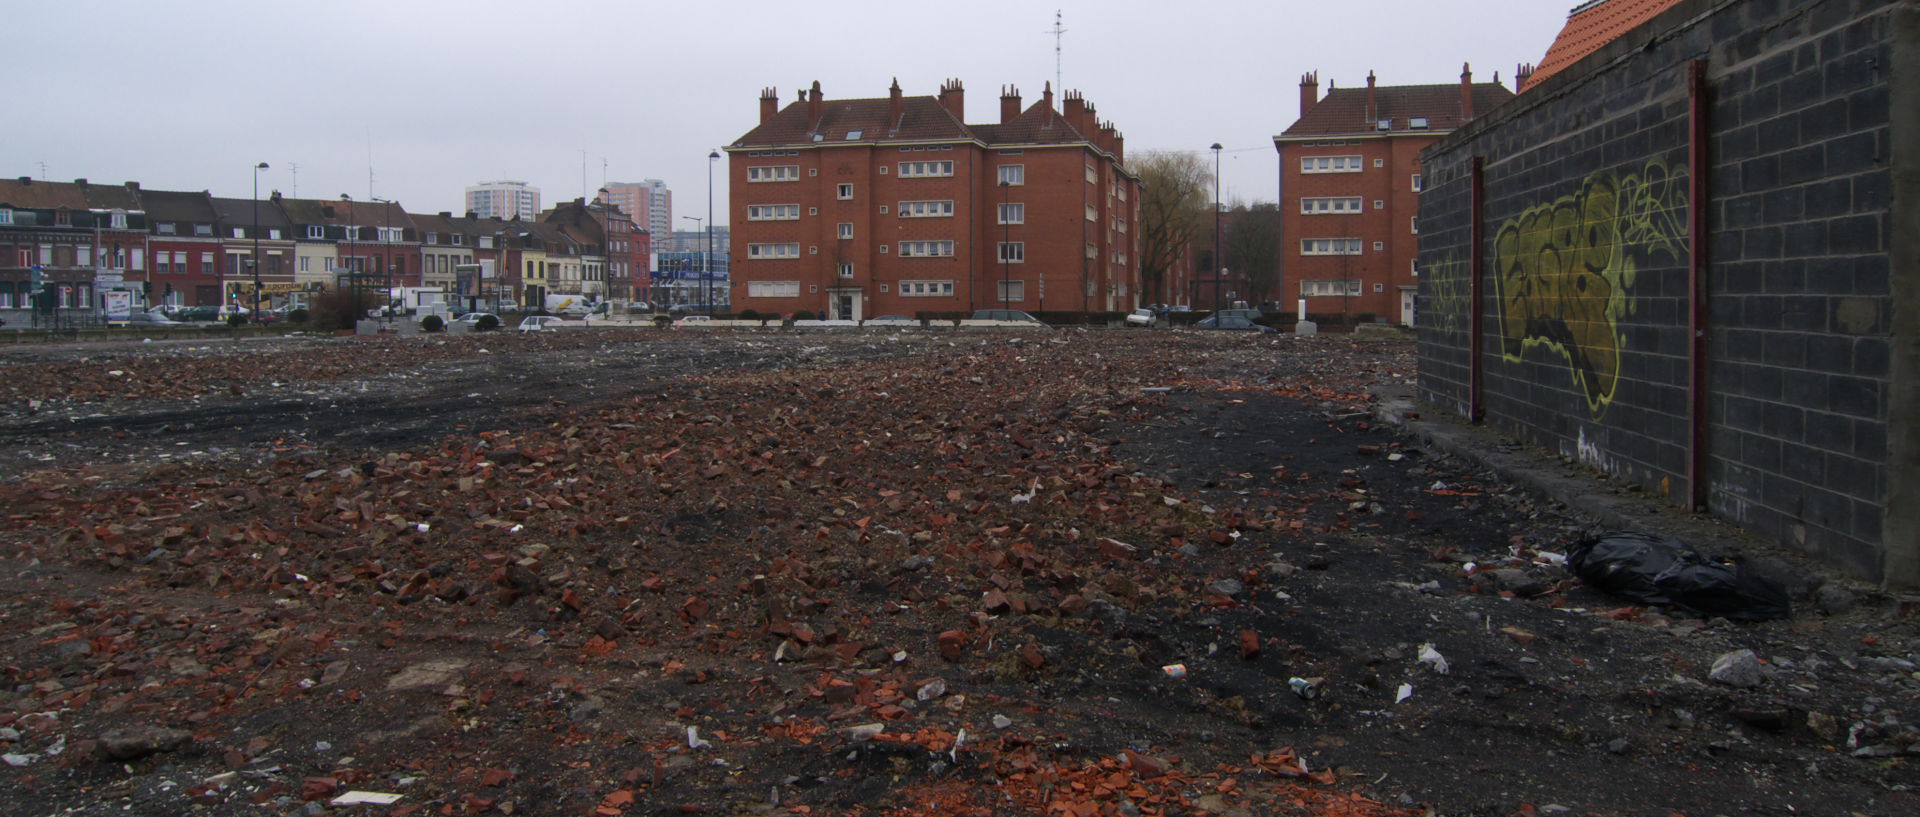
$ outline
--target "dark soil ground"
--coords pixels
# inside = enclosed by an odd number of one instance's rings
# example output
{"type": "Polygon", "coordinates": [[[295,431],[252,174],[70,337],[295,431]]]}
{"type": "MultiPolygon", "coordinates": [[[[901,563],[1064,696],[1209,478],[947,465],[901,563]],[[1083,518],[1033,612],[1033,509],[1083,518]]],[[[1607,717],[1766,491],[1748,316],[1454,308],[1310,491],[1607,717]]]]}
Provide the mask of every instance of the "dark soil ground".
{"type": "Polygon", "coordinates": [[[846,335],[613,331],[535,336],[35,348],[0,352],[0,566],[11,579],[0,611],[0,814],[281,814],[1514,815],[1920,814],[1920,691],[1913,619],[1888,600],[1754,545],[1740,554],[1787,575],[1800,602],[1792,619],[1750,625],[1665,614],[1581,587],[1556,562],[1594,523],[1380,422],[1369,393],[1415,376],[1409,344],[1155,332],[846,335]],[[1758,687],[1710,680],[1716,658],[1743,648],[1767,661],[1758,687]],[[333,805],[355,790],[400,795],[391,805],[333,805]]]}

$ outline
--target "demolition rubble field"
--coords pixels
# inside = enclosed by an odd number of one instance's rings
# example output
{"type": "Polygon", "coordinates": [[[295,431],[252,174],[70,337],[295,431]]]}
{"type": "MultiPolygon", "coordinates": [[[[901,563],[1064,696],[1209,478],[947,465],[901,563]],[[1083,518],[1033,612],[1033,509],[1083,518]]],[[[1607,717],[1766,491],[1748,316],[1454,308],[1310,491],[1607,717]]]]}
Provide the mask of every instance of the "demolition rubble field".
{"type": "Polygon", "coordinates": [[[0,814],[739,815],[1896,815],[1920,813],[1920,692],[1913,618],[1893,602],[1758,547],[1736,554],[1789,579],[1797,603],[1791,619],[1744,625],[1642,608],[1579,585],[1557,562],[1592,523],[1405,434],[1375,414],[1375,388],[1405,388],[1416,373],[1410,343],[1155,331],[865,334],[606,332],[34,347],[0,353],[0,768],[0,814]],[[1742,649],[1759,659],[1718,673],[1742,649]]]}

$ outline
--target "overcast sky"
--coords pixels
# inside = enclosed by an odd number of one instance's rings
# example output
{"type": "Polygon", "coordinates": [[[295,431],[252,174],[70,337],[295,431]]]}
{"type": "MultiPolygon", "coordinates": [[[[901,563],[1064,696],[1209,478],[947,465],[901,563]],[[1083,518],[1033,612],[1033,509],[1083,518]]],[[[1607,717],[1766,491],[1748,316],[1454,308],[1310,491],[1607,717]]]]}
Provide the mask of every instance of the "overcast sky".
{"type": "MultiPolygon", "coordinates": [[[[706,215],[707,154],[755,126],[760,88],[776,87],[783,106],[817,78],[827,98],[883,97],[896,76],[907,95],[934,95],[949,76],[965,82],[968,122],[997,121],[1000,86],[1017,84],[1029,105],[1055,77],[1055,8],[1063,12],[1062,75],[1126,136],[1128,149],[1193,149],[1223,143],[1224,199],[1273,200],[1277,163],[1271,139],[1298,116],[1298,77],[1317,69],[1322,85],[1361,86],[1372,69],[1383,85],[1457,82],[1462,62],[1472,62],[1475,80],[1511,82],[1517,62],[1539,62],[1576,0],[1343,0],[1339,2],[1068,0],[1048,4],[978,0],[971,6],[898,2],[728,2],[421,0],[94,2],[0,0],[13,83],[0,117],[0,173],[113,183],[131,180],[160,189],[207,189],[220,196],[250,196],[253,164],[266,161],[259,188],[308,197],[365,199],[370,193],[418,211],[461,210],[463,188],[480,180],[521,179],[540,187],[546,207],[611,182],[661,178],[675,191],[675,215],[706,215]]],[[[716,207],[725,207],[724,173],[716,173],[716,207]]]]}

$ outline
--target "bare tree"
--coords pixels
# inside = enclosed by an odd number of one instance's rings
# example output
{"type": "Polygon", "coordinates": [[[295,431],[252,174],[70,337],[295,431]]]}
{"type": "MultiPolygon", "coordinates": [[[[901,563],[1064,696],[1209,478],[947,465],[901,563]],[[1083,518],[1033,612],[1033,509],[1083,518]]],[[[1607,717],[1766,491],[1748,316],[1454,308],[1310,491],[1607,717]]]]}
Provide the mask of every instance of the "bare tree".
{"type": "Polygon", "coordinates": [[[1239,204],[1227,214],[1228,222],[1223,249],[1225,265],[1246,282],[1246,298],[1250,301],[1272,300],[1272,291],[1277,282],[1280,257],[1279,238],[1279,209],[1277,204],[1269,202],[1255,202],[1250,206],[1239,204]]]}
{"type": "Polygon", "coordinates": [[[1133,156],[1129,167],[1140,179],[1139,249],[1142,293],[1143,297],[1157,297],[1167,272],[1188,247],[1203,224],[1209,208],[1208,187],[1213,177],[1198,153],[1149,151],[1133,156]]]}

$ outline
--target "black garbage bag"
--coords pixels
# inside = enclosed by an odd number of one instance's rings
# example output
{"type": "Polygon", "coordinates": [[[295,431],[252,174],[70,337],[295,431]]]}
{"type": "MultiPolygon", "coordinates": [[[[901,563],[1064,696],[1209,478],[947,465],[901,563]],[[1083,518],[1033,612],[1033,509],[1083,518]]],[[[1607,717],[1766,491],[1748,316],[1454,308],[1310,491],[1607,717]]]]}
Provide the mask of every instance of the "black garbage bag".
{"type": "Polygon", "coordinates": [[[1631,532],[1609,532],[1577,542],[1568,552],[1568,562],[1579,579],[1598,589],[1652,605],[1669,606],[1704,617],[1720,616],[1732,620],[1755,621],[1789,617],[1791,608],[1788,592],[1780,583],[1752,573],[1739,566],[1717,563],[1677,539],[1631,532]]]}

